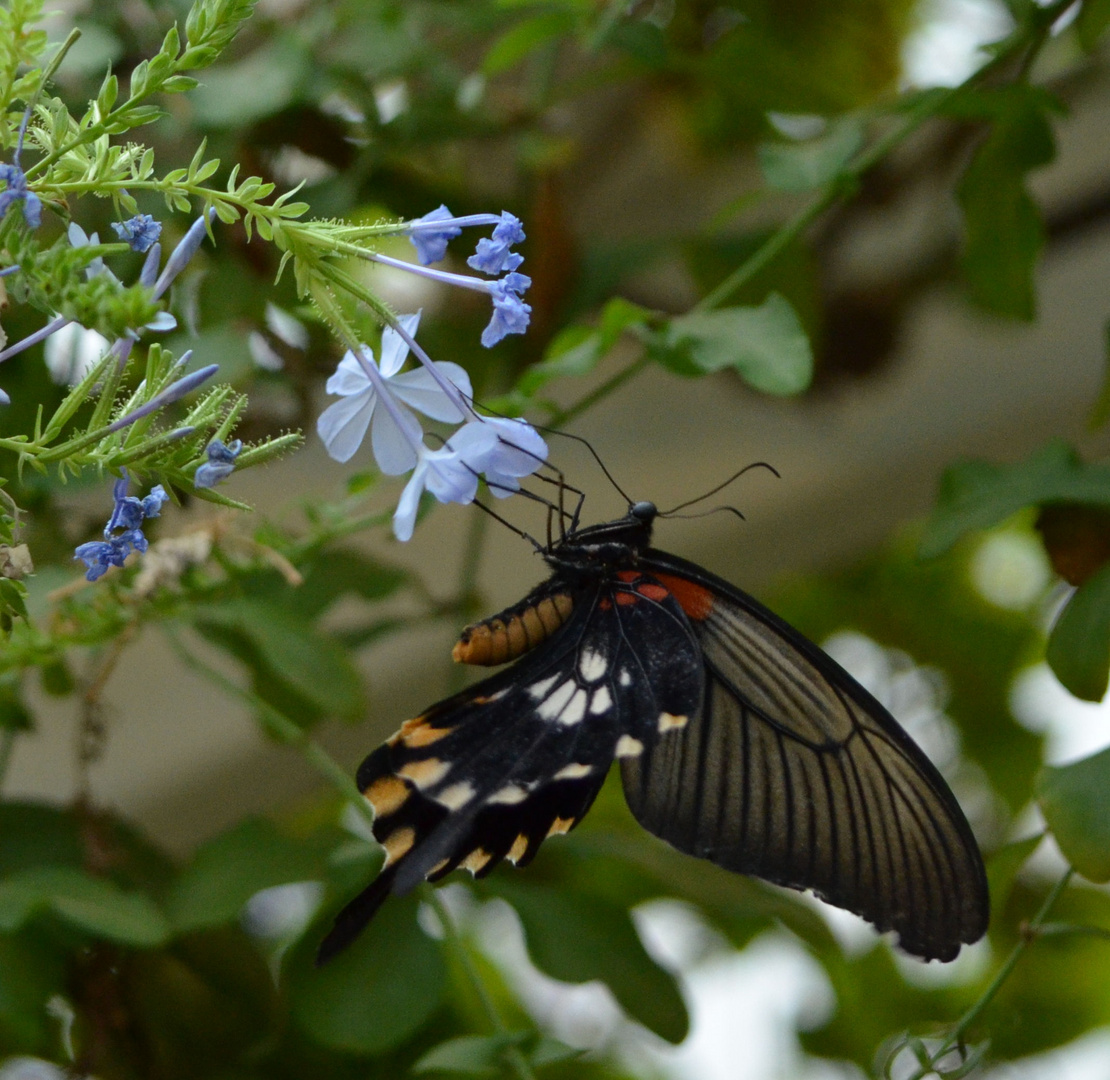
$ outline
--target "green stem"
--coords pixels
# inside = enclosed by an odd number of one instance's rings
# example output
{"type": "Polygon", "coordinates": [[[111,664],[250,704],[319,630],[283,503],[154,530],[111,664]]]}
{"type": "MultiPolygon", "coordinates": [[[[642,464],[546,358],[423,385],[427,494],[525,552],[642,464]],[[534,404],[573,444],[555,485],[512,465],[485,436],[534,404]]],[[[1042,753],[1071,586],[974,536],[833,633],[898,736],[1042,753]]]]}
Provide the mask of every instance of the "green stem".
{"type": "Polygon", "coordinates": [[[646,355],[642,356],[572,405],[558,412],[547,421],[547,427],[560,428],[609,395],[644,369],[650,361],[646,355]]]}
{"type": "Polygon", "coordinates": [[[208,679],[230,696],[237,698],[258,712],[267,731],[281,742],[297,749],[313,768],[322,776],[373,825],[374,815],[371,806],[362,795],[348,771],[340,765],[294,721],[250,690],[241,687],[191,652],[173,630],[163,627],[172,648],[185,665],[208,679]]]}
{"type": "Polygon", "coordinates": [[[1036,937],[1037,933],[1074,874],[1074,870],[1070,865],[1050,892],[1034,917],[1023,929],[1019,940],[982,994],[961,1017],[940,1049],[930,1057],[930,1061],[911,1076],[909,1080],[922,1080],[932,1072],[936,1072],[936,1066],[946,1055],[963,1045],[966,1033],[992,1001],[1012,973],[1024,952],[1036,937]]]}
{"type": "MultiPolygon", "coordinates": [[[[443,928],[445,948],[455,960],[469,983],[495,1035],[507,1035],[508,1030],[496,1007],[487,987],[473,961],[467,944],[460,933],[448,909],[433,886],[427,885],[423,889],[423,897],[435,912],[443,928]]],[[[504,1049],[503,1056],[518,1080],[535,1080],[532,1070],[518,1047],[511,1046],[504,1049]]]]}
{"type": "Polygon", "coordinates": [[[11,758],[17,732],[15,728],[5,727],[0,733],[0,788],[2,786],[11,758]]]}

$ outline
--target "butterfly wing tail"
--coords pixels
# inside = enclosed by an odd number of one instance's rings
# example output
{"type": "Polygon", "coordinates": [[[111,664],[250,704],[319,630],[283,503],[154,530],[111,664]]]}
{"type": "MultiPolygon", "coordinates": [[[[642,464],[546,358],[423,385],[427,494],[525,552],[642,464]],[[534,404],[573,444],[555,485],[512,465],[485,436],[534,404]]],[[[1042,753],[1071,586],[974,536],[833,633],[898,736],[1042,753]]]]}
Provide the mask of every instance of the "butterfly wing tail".
{"type": "Polygon", "coordinates": [[[395,865],[384,869],[374,881],[343,908],[336,916],[332,927],[318,948],[315,964],[320,967],[346,948],[370,921],[385,900],[393,891],[396,869],[395,865]]]}

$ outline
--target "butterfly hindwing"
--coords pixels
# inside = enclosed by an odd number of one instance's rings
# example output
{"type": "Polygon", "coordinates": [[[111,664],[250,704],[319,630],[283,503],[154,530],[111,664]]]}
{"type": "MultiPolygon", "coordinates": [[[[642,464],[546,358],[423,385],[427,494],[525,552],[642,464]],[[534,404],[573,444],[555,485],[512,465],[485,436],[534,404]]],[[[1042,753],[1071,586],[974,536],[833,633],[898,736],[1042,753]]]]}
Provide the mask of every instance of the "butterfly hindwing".
{"type": "Polygon", "coordinates": [[[526,865],[549,835],[568,832],[590,808],[614,758],[643,753],[667,731],[686,723],[702,699],[704,674],[692,628],[679,604],[659,585],[633,572],[577,589],[572,616],[552,636],[507,669],[439,703],[406,725],[362,762],[356,783],[375,808],[374,835],[387,851],[387,862],[380,876],[342,912],[320,950],[321,962],[349,942],[390,893],[403,894],[424,879],[437,880],[459,866],[483,875],[504,859],[526,865]]]}
{"type": "Polygon", "coordinates": [[[985,930],[989,907],[981,858],[965,819],[936,769],[877,701],[830,658],[754,600],[697,567],[670,555],[650,550],[640,563],[680,600],[701,647],[706,675],[703,704],[691,722],[634,759],[622,760],[622,776],[629,806],[642,825],[679,849],[734,870],[797,889],[811,889],[827,901],[863,916],[881,930],[896,929],[903,949],[925,958],[952,959],[962,943],[977,940],[985,930]]]}

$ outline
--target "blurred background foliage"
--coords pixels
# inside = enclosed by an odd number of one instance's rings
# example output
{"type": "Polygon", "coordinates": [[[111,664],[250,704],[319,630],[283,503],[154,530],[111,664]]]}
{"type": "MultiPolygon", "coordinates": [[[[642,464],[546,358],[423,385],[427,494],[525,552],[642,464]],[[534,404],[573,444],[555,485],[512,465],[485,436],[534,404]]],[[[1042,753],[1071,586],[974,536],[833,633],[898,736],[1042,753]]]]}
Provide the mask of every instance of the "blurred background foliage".
{"type": "MultiPolygon", "coordinates": [[[[687,974],[710,960],[783,940],[809,961],[810,982],[773,1075],[909,1077],[1000,1068],[1110,1026],[1110,822],[1110,760],[1045,769],[1046,737],[1021,719],[1014,688],[1032,669],[1089,702],[1103,698],[1110,666],[1110,473],[1058,440],[1018,463],[948,461],[934,512],[844,568],[782,580],[769,597],[776,609],[867,681],[937,761],[966,808],[990,862],[993,914],[989,941],[939,975],[798,896],[673,853],[634,825],[612,782],[580,830],[546,846],[533,867],[390,902],[350,950],[320,970],[310,960],[334,912],[377,871],[381,854],[351,803],[350,760],[337,765],[314,738],[328,723],[366,718],[365,651],[400,634],[456,628],[490,606],[474,585],[484,529],[472,526],[458,588],[358,540],[388,524],[390,494],[372,473],[321,473],[295,515],[274,502],[252,518],[190,517],[190,553],[166,580],[141,582],[135,567],[85,589],[70,564],[73,546],[103,521],[98,477],[68,484],[3,464],[36,569],[25,596],[2,571],[9,637],[0,685],[0,782],[19,741],[36,739],[35,702],[63,701],[76,720],[76,798],[0,800],[0,1063],[0,1078],[79,1074],[114,1078],[395,1077],[407,1074],[587,1078],[671,1075],[678,1068],[661,1048],[689,1033],[687,974]],[[326,792],[232,824],[186,855],[166,849],[94,797],[90,777],[112,724],[111,678],[122,653],[141,636],[161,632],[182,666],[211,680],[210,710],[235,700],[256,716],[261,736],[287,746],[332,783],[326,792]],[[552,983],[605,985],[608,1026],[567,1020],[552,983]]],[[[924,0],[449,0],[263,2],[198,89],[166,100],[164,118],[144,131],[162,169],[187,166],[202,138],[211,156],[299,192],[317,218],[417,217],[444,201],[456,214],[509,209],[526,222],[532,328],[488,353],[476,341],[487,314],[480,303],[390,294],[400,311],[425,301],[424,347],[470,371],[477,397],[560,426],[659,364],[682,396],[686,378],[712,378],[800,401],[890,376],[915,301],[942,285],[982,311],[1020,324],[1037,318],[1037,262],[1046,247],[1105,226],[1110,188],[1043,205],[1030,193],[1030,175],[1055,158],[1055,132],[1073,99],[1107,82],[1107,0],[966,4],[961,19],[990,15],[998,42],[939,88],[914,75],[908,48],[943,6],[924,0]]],[[[280,253],[231,224],[174,296],[183,348],[251,396],[239,433],[252,440],[313,427],[339,348],[278,269],[280,253]],[[274,306],[302,320],[293,334],[274,306]]],[[[188,10],[184,2],[64,4],[47,25],[54,41],[81,27],[55,86],[79,116],[109,67],[123,80],[188,10]]],[[[65,396],[34,351],[5,366],[0,435],[25,432],[65,396]]],[[[34,331],[41,319],[14,305],[2,316],[9,341],[34,331]]],[[[81,226],[108,234],[111,204],[83,200],[81,226]]],[[[446,678],[438,658],[411,672],[428,701],[446,678]]],[[[436,511],[423,529],[462,529],[455,511],[436,511]]],[[[374,715],[366,750],[403,717],[374,715]]],[[[658,416],[659,439],[682,457],[658,416]]]]}

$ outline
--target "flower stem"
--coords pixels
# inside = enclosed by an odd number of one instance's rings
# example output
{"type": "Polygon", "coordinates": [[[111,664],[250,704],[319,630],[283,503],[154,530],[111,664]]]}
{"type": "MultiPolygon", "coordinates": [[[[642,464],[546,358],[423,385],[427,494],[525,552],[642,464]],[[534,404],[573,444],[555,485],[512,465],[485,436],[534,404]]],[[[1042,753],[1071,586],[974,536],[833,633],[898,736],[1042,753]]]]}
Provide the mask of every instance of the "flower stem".
{"type": "Polygon", "coordinates": [[[1012,973],[1023,953],[1037,936],[1038,931],[1074,874],[1074,870],[1070,865],[1050,892],[1034,917],[1022,929],[1020,938],[999,970],[980,996],[959,1019],[940,1049],[931,1055],[928,1063],[912,1074],[909,1080],[921,1080],[937,1070],[936,1066],[948,1054],[963,1044],[966,1033],[992,1001],[1012,973]]]}
{"type": "MultiPolygon", "coordinates": [[[[431,885],[424,885],[422,894],[425,901],[431,906],[443,928],[445,948],[455,960],[469,983],[495,1035],[507,1035],[508,1030],[496,1007],[487,987],[475,965],[469,949],[447,907],[431,885]]],[[[504,1058],[518,1080],[535,1080],[532,1070],[520,1049],[515,1046],[507,1046],[503,1052],[504,1058]]]]}
{"type": "Polygon", "coordinates": [[[572,405],[558,412],[547,421],[547,426],[558,429],[564,426],[569,422],[615,391],[645,368],[649,362],[647,355],[642,356],[572,405]]]}

